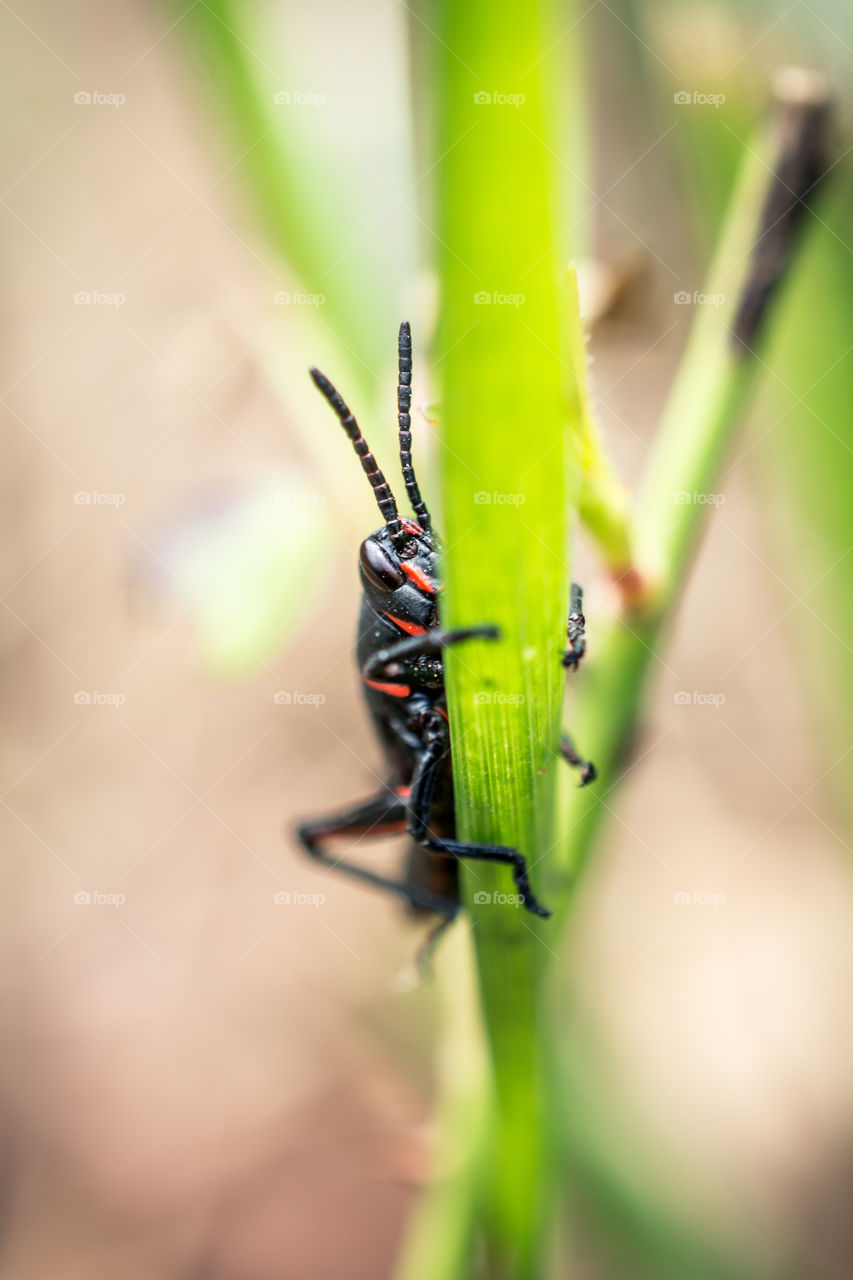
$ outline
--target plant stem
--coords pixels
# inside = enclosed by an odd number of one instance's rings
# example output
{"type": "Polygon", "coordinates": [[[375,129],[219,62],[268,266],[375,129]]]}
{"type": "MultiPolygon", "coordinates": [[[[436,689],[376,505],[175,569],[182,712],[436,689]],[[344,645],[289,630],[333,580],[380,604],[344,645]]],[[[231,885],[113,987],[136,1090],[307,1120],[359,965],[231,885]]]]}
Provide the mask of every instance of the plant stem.
{"type": "Polygon", "coordinates": [[[754,349],[766,326],[768,305],[790,265],[794,240],[820,171],[827,116],[826,92],[813,82],[804,97],[794,93],[784,98],[776,145],[769,136],[758,138],[745,158],[705,294],[727,299],[721,306],[703,305],[695,322],[665,410],[652,457],[639,494],[634,525],[637,576],[647,587],[638,608],[617,613],[596,635],[591,657],[579,682],[572,717],[572,732],[599,769],[600,784],[583,792],[564,787],[561,796],[561,820],[569,833],[560,851],[560,867],[575,883],[588,858],[620,766],[625,759],[663,627],[671,618],[709,507],[708,500],[729,442],[744,413],[763,369],[754,349]],[[755,297],[759,285],[764,297],[759,311],[744,321],[744,301],[755,297]],[[765,270],[768,251],[774,262],[773,274],[765,270]],[[778,202],[780,182],[785,192],[782,208],[778,202]]]}
{"type": "MultiPolygon", "coordinates": [[[[559,299],[554,160],[560,146],[553,123],[558,117],[547,51],[559,30],[551,0],[538,0],[520,8],[488,0],[440,0],[434,12],[439,101],[436,153],[442,302],[437,364],[444,423],[441,438],[445,549],[442,621],[451,627],[496,622],[502,634],[498,643],[479,641],[449,652],[446,663],[459,838],[519,847],[530,859],[534,891],[547,901],[550,887],[543,855],[553,842],[555,775],[550,767],[557,738],[563,675],[558,659],[569,598],[566,405],[559,299]]],[[[547,958],[541,921],[513,905],[494,902],[494,894],[516,894],[509,870],[480,861],[464,873],[464,891],[474,919],[482,1002],[493,1067],[496,1107],[485,1215],[495,1270],[516,1280],[537,1275],[547,1216],[548,1168],[541,1033],[541,984],[547,958]]]]}
{"type": "MultiPolygon", "coordinates": [[[[620,613],[596,633],[594,655],[579,680],[571,730],[600,767],[601,783],[580,792],[568,782],[559,789],[559,826],[568,833],[549,862],[568,891],[587,862],[607,806],[605,801],[630,744],[655,651],[675,607],[700,530],[707,504],[676,500],[682,494],[709,493],[725,449],[748,403],[762,366],[750,348],[733,338],[732,324],[740,311],[732,305],[703,309],[695,325],[664,416],[654,456],[642,488],[632,540],[638,551],[637,580],[647,585],[637,608],[620,613]]],[[[507,1214],[502,1223],[491,1222],[493,1240],[500,1242],[496,1274],[535,1275],[542,1256],[531,1233],[540,1230],[546,1204],[534,1209],[529,1193],[543,1191],[550,1155],[546,1141],[523,1126],[544,1123],[542,1061],[560,1061],[556,1044],[540,1038],[544,966],[540,949],[515,936],[520,917],[482,911],[476,917],[485,1010],[493,1052],[502,1126],[493,1158],[499,1190],[492,1200],[492,1211],[507,1214]],[[504,1175],[504,1163],[517,1152],[527,1159],[516,1178],[504,1175]],[[522,1194],[523,1215],[511,1197],[522,1194]]],[[[738,297],[754,275],[755,228],[768,226],[768,200],[764,198],[764,224],[760,219],[767,169],[777,170],[769,143],[764,139],[744,165],[706,292],[738,297]]],[[[465,790],[459,788],[468,832],[478,835],[504,827],[489,827],[465,790]]],[[[455,501],[461,502],[465,479],[451,457],[446,462],[448,518],[455,501]]],[[[496,742],[474,736],[476,729],[458,747],[476,746],[491,763],[496,742]]],[[[455,1270],[424,1269],[430,1280],[454,1280],[464,1274],[458,1250],[455,1270]]],[[[483,793],[483,777],[469,770],[461,774],[475,802],[483,793]]],[[[483,1151],[467,1146],[470,1178],[482,1167],[483,1151]]],[[[496,523],[491,559],[510,555],[496,523]]],[[[547,1115],[566,1115],[566,1099],[547,1099],[547,1115]]],[[[451,1219],[458,1240],[464,1233],[458,1216],[445,1207],[444,1223],[451,1219]]],[[[775,283],[789,264],[791,240],[779,261],[775,283]]],[[[565,914],[569,896],[554,898],[559,914],[565,914]]],[[[442,1213],[429,1217],[434,1230],[441,1235],[442,1213]]],[[[463,621],[481,620],[473,609],[459,614],[463,621]]],[[[467,1211],[477,1212],[474,1196],[465,1200],[467,1211]]],[[[558,1135],[565,1163],[567,1135],[558,1135]]],[[[750,334],[750,345],[761,327],[762,315],[750,334]]],[[[463,700],[459,719],[470,720],[463,700]]],[[[498,806],[507,793],[494,792],[498,806]]],[[[513,678],[498,670],[493,679],[513,678]]],[[[467,465],[476,466],[476,456],[469,454],[467,465]]],[[[462,576],[463,588],[475,579],[462,576]]],[[[509,732],[499,722],[494,732],[509,732]]],[[[435,1193],[426,1204],[436,1208],[435,1193]]]]}
{"type": "Polygon", "coordinates": [[[474,955],[470,932],[462,932],[451,947],[446,948],[437,969],[443,1032],[438,1055],[439,1104],[436,1117],[438,1143],[432,1185],[415,1212],[398,1266],[396,1280],[464,1280],[468,1275],[475,1242],[475,1233],[484,1178],[489,1126],[493,1109],[488,1060],[475,981],[474,955]]]}

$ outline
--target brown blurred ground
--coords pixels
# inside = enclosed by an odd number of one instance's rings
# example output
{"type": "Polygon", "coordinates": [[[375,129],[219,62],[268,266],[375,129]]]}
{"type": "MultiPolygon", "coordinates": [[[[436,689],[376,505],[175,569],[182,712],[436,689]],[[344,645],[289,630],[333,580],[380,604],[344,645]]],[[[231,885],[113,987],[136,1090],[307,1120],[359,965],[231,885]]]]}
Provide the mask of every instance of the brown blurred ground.
{"type": "MultiPolygon", "coordinates": [[[[254,351],[276,328],[269,300],[279,279],[254,251],[253,226],[223,185],[195,204],[225,170],[177,83],[181,46],[162,12],[126,3],[59,10],[38,0],[23,18],[3,10],[5,115],[18,123],[2,140],[5,303],[2,594],[3,795],[2,1222],[0,1278],[213,1276],[217,1280],[386,1275],[422,1158],[426,1093],[432,994],[395,991],[414,940],[391,905],[314,873],[281,841],[282,822],[326,805],[368,791],[372,777],[357,755],[366,732],[346,645],[357,596],[349,559],[328,566],[329,592],[318,623],[251,680],[227,686],[200,673],[189,622],[141,587],[136,567],[157,530],[225,476],[254,477],[295,448],[254,351]],[[272,897],[278,888],[326,893],[323,911],[280,909],[272,897]],[[125,106],[74,108],[75,89],[120,87],[125,106]],[[279,687],[324,691],[324,707],[274,705],[279,687]],[[79,289],[125,293],[122,308],[74,305],[79,289]],[[78,490],[125,493],[124,506],[74,505],[78,490]],[[122,692],[122,707],[74,704],[78,690],[122,692]],[[121,907],[74,904],[78,890],[125,894],[121,907]]],[[[783,1212],[811,1250],[810,1201],[821,1207],[820,1236],[838,1260],[823,1184],[848,1185],[851,964],[846,856],[786,640],[790,589],[773,573],[747,465],[734,465],[667,655],[638,755],[581,904],[571,957],[579,990],[662,1138],[700,1171],[720,1206],[769,1231],[783,1212]],[[674,704],[677,690],[724,692],[722,707],[674,704]],[[676,906],[677,891],[725,894],[724,907],[676,906]]],[[[638,471],[678,348],[664,274],[654,308],[603,331],[595,374],[613,450],[627,476],[638,471]]],[[[608,606],[586,557],[589,619],[608,606]]],[[[654,240],[653,216],[639,213],[638,235],[654,240]]],[[[829,1256],[812,1274],[845,1274],[829,1256]]]]}

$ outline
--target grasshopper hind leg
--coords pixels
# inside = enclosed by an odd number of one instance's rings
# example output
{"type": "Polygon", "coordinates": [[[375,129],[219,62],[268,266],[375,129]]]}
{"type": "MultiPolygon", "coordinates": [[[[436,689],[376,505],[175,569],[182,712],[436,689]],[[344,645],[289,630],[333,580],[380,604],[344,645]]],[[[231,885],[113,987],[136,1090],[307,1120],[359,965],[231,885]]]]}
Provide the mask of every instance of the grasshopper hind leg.
{"type": "Polygon", "coordinates": [[[408,878],[397,880],[377,874],[368,868],[344,858],[337,858],[326,850],[327,842],[349,836],[369,839],[405,833],[407,823],[407,801],[391,788],[363,802],[327,816],[300,824],[295,833],[302,848],[312,859],[329,869],[403,899],[413,910],[448,915],[449,901],[441,892],[435,892],[426,884],[420,884],[408,878]]]}

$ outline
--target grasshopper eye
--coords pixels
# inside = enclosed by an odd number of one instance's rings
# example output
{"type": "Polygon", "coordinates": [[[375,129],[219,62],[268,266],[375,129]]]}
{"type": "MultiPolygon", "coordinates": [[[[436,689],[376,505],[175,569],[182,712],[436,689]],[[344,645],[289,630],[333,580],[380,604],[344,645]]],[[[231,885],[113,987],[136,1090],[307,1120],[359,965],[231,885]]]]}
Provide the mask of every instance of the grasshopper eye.
{"type": "Polygon", "coordinates": [[[381,590],[394,590],[401,586],[406,579],[406,575],[397,563],[375,542],[367,538],[360,546],[360,564],[365,575],[372,584],[381,590]]]}

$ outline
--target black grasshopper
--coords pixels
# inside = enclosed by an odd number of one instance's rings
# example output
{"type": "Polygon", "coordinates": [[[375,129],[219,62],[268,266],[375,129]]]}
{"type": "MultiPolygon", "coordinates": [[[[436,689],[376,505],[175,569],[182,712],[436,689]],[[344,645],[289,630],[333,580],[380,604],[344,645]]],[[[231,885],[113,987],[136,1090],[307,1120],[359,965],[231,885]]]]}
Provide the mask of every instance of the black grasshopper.
{"type": "MultiPolygon", "coordinates": [[[[401,518],[394,497],[349,408],[330,381],[314,367],[311,377],[338,417],[360,459],[385,523],[362,542],[359,557],[363,595],[358,627],[356,654],[369,711],[386,757],[388,776],[384,789],[367,800],[297,827],[298,840],[310,856],[332,868],[404,899],[415,914],[440,916],[430,941],[457,915],[460,906],[458,859],[471,859],[509,865],[523,907],[540,917],[550,915],[531,890],[525,856],[516,849],[500,845],[462,842],[456,838],[450,747],[442,653],[445,648],[475,638],[498,639],[498,628],[486,625],[446,632],[439,624],[440,545],[416,479],[411,457],[411,334],[405,321],[399,331],[398,421],[401,470],[415,520],[401,518]],[[363,866],[332,857],[325,849],[329,841],[345,837],[372,838],[408,832],[411,842],[404,878],[386,878],[363,866]]],[[[581,589],[573,583],[563,666],[575,670],[585,650],[581,589]]],[[[577,754],[569,738],[561,739],[562,758],[580,770],[580,786],[596,778],[594,766],[577,754]]]]}

